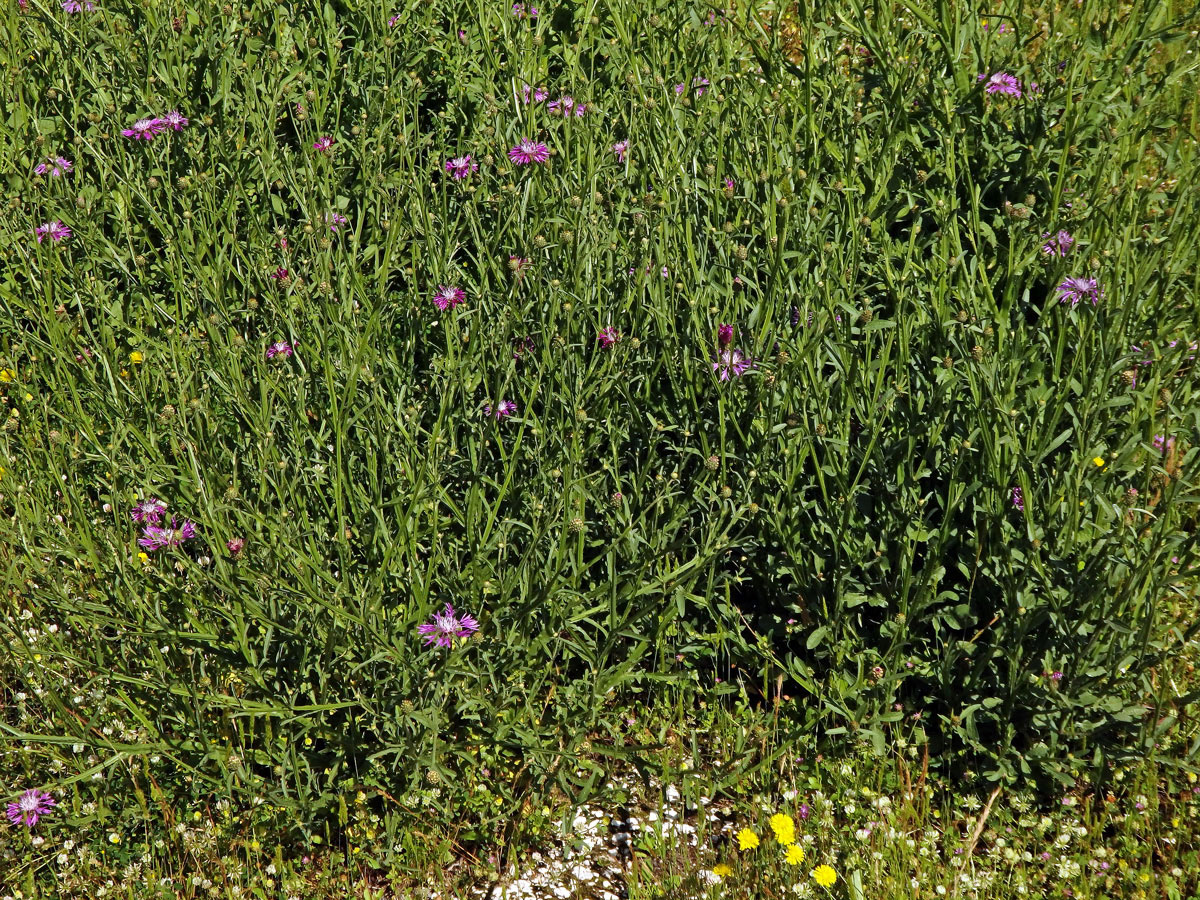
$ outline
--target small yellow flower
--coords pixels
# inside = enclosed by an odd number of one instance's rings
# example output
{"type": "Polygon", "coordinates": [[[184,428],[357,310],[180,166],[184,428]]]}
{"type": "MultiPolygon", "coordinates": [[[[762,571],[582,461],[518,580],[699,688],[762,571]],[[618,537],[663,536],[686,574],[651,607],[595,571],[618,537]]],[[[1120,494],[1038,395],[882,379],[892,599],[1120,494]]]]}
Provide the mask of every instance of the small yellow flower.
{"type": "Polygon", "coordinates": [[[144,359],[143,354],[139,351],[132,351],[129,358],[131,364],[137,365],[142,363],[144,359]]]}
{"type": "Polygon", "coordinates": [[[1106,466],[1106,462],[1101,456],[1095,456],[1092,461],[1098,468],[1102,468],[1106,466]]]}
{"type": "Polygon", "coordinates": [[[30,402],[34,399],[32,394],[27,392],[24,396],[25,401],[30,402]]]}
{"type": "Polygon", "coordinates": [[[149,558],[147,554],[143,552],[138,552],[138,559],[143,563],[149,563],[149,558]]]}
{"type": "Polygon", "coordinates": [[[257,840],[252,840],[249,846],[251,850],[256,851],[260,850],[261,846],[260,842],[256,839],[257,840]]]}
{"type": "Polygon", "coordinates": [[[822,887],[828,888],[836,882],[837,876],[834,870],[829,865],[822,865],[815,868],[811,873],[815,881],[822,887]]]}
{"type": "Polygon", "coordinates": [[[725,878],[732,874],[732,870],[730,866],[724,863],[719,863],[712,868],[712,873],[721,878],[725,878]]]}
{"type": "Polygon", "coordinates": [[[798,865],[803,862],[805,855],[804,849],[800,846],[796,844],[791,844],[787,849],[785,857],[785,861],[790,865],[798,865]]]}
{"type": "Polygon", "coordinates": [[[14,370],[7,368],[0,369],[0,383],[9,383],[15,380],[16,374],[14,370]]]}
{"type": "Polygon", "coordinates": [[[1186,777],[1189,783],[1195,784],[1199,778],[1195,772],[1188,772],[1186,777]]]}
{"type": "Polygon", "coordinates": [[[747,828],[743,828],[738,834],[739,849],[744,851],[754,849],[759,846],[759,838],[755,832],[747,828]]]}
{"type": "Polygon", "coordinates": [[[777,842],[784,845],[789,845],[795,843],[795,827],[793,819],[788,815],[779,813],[770,818],[769,823],[777,842]]]}

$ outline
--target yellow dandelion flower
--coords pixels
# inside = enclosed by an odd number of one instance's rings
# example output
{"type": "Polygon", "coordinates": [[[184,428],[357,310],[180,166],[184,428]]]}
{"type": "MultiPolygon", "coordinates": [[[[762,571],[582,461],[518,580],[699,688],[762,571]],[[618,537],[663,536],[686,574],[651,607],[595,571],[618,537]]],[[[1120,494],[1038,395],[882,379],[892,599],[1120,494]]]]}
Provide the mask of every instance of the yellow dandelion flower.
{"type": "Polygon", "coordinates": [[[738,834],[739,849],[743,851],[757,848],[759,845],[759,838],[755,832],[747,828],[743,828],[738,834]]]}
{"type": "Polygon", "coordinates": [[[1106,465],[1106,461],[1100,456],[1095,456],[1092,461],[1097,467],[1102,468],[1106,465]]]}
{"type": "Polygon", "coordinates": [[[149,558],[147,554],[143,552],[138,552],[138,559],[143,563],[149,563],[149,558]]]}
{"type": "Polygon", "coordinates": [[[779,813],[773,816],[769,819],[769,824],[774,834],[776,841],[781,844],[788,845],[795,842],[795,825],[793,820],[789,815],[779,813]]]}
{"type": "Polygon", "coordinates": [[[836,882],[837,876],[833,868],[827,865],[821,865],[812,870],[811,875],[816,882],[822,887],[828,888],[836,882]]]}
{"type": "Polygon", "coordinates": [[[15,380],[16,374],[14,370],[7,368],[0,369],[0,383],[9,383],[15,380]]]}
{"type": "Polygon", "coordinates": [[[139,351],[132,351],[129,358],[130,363],[135,365],[140,364],[144,361],[144,355],[139,351]]]}
{"type": "Polygon", "coordinates": [[[785,862],[791,865],[798,865],[803,862],[805,855],[804,849],[800,846],[796,844],[791,844],[787,849],[785,856],[785,862]]]}
{"type": "Polygon", "coordinates": [[[730,866],[724,863],[719,863],[713,867],[712,871],[717,877],[724,878],[732,874],[732,870],[730,866]]]}

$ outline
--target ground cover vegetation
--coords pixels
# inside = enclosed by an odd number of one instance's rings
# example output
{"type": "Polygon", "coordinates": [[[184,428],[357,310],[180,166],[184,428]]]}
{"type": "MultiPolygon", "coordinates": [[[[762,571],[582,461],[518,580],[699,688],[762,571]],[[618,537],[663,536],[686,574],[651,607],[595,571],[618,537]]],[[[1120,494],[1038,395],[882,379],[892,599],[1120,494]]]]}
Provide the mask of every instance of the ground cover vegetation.
{"type": "Polygon", "coordinates": [[[967,5],[883,0],[718,6],[627,0],[567,5],[13,1],[2,23],[0,289],[0,782],[10,825],[0,835],[0,882],[11,896],[385,896],[501,885],[538,842],[560,842],[583,803],[654,808],[665,785],[732,807],[732,838],[703,817],[689,840],[644,826],[615,853],[626,895],[1190,896],[1197,888],[1194,698],[1197,404],[1196,8],[1182,2],[967,5]]]}

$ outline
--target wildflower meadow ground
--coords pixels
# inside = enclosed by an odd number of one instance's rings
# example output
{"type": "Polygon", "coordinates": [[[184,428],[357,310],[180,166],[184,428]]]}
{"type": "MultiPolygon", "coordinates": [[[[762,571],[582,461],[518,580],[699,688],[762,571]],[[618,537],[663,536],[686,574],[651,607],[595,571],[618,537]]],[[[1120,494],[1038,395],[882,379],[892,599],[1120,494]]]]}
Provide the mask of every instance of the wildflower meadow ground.
{"type": "Polygon", "coordinates": [[[1196,760],[1198,372],[1197,7],[1191,0],[962,3],[878,0],[711,3],[614,0],[586,4],[91,0],[1,0],[0,176],[0,898],[588,897],[1184,898],[1200,895],[1200,798],[1196,760]]]}

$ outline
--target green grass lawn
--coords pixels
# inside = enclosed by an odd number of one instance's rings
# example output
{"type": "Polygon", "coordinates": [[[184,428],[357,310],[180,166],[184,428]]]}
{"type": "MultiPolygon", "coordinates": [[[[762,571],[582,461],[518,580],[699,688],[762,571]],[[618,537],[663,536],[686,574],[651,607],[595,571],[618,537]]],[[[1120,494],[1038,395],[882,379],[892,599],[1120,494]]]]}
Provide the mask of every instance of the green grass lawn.
{"type": "Polygon", "coordinates": [[[1198,403],[1197,6],[1182,2],[962,5],[939,0],[713,5],[624,0],[569,5],[200,3],[4,0],[0,105],[0,763],[0,897],[479,897],[547,866],[529,896],[586,897],[1197,897],[1195,724],[1198,403]]]}

